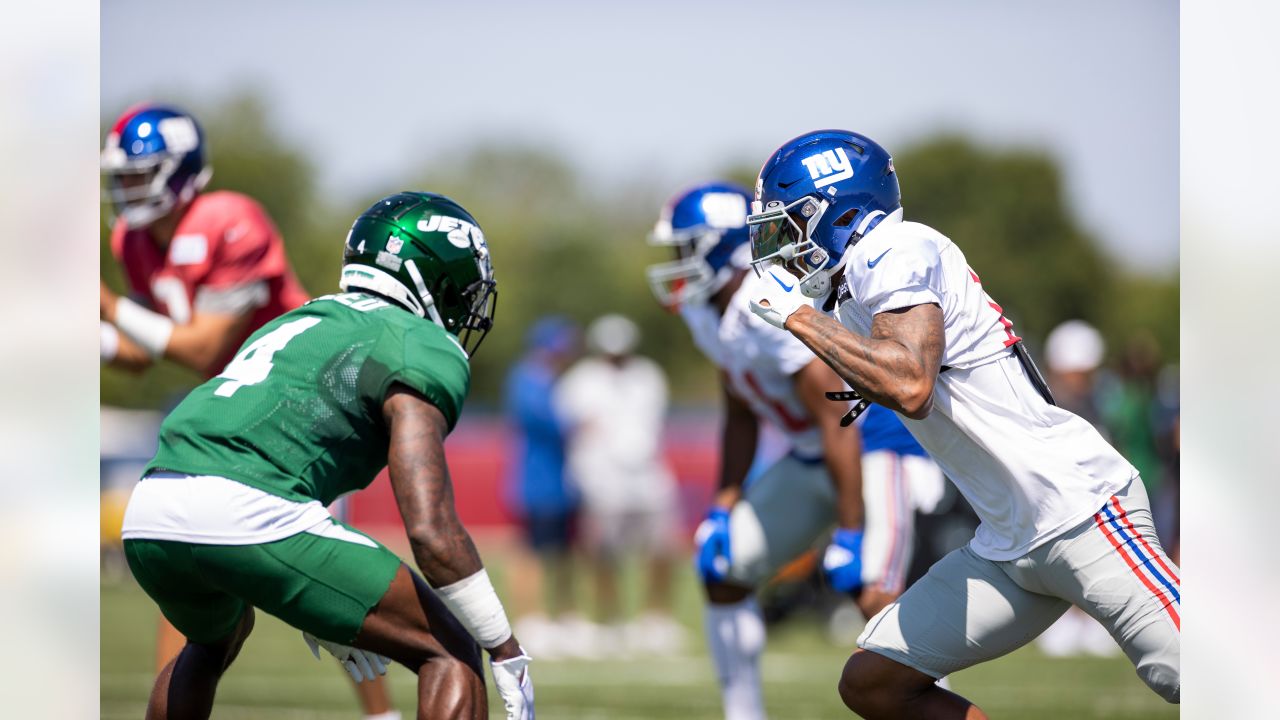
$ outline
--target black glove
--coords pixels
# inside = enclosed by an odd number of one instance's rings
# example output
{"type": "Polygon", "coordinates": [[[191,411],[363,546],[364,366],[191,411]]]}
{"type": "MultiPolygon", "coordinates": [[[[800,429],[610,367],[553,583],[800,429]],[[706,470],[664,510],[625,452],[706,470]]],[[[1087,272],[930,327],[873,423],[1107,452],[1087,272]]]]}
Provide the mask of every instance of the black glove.
{"type": "Polygon", "coordinates": [[[857,391],[851,390],[844,391],[830,391],[825,393],[826,399],[833,401],[844,402],[855,401],[854,406],[840,419],[840,427],[846,427],[853,423],[869,406],[870,402],[861,396],[857,391]]]}

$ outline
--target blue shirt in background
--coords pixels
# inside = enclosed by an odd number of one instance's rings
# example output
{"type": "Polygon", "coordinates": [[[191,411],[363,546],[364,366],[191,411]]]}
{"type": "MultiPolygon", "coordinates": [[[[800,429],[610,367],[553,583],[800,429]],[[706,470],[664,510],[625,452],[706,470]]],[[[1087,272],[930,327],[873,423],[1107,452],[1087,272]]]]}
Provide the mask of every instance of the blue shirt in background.
{"type": "Polygon", "coordinates": [[[871,404],[863,415],[864,419],[860,426],[862,437],[862,448],[864,453],[879,450],[889,450],[900,455],[911,455],[926,456],[927,454],[907,429],[900,418],[891,410],[876,404],[871,404]]]}
{"type": "Polygon", "coordinates": [[[507,492],[515,507],[525,515],[565,513],[575,508],[578,502],[576,490],[565,482],[565,428],[555,414],[552,399],[556,376],[552,370],[536,358],[526,358],[512,368],[507,377],[504,394],[506,411],[517,432],[517,446],[507,492]]]}

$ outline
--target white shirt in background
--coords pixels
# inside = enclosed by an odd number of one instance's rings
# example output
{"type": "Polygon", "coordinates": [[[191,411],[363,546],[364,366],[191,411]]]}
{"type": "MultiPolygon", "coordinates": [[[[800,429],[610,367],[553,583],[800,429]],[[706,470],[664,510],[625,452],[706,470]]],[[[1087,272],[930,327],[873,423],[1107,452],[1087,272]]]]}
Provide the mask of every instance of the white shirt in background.
{"type": "Polygon", "coordinates": [[[554,401],[557,411],[570,425],[567,455],[568,473],[580,489],[587,508],[597,511],[655,510],[670,507],[676,491],[674,477],[662,456],[662,439],[668,395],[666,379],[658,365],[647,358],[631,355],[619,366],[599,358],[591,357],[579,361],[562,376],[555,389],[554,401]]]}

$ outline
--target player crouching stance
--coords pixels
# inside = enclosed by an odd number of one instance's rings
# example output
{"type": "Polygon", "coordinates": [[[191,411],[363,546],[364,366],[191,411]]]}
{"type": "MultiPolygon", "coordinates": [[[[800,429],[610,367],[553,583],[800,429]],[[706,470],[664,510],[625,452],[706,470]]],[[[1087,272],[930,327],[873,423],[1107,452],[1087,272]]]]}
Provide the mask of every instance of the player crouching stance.
{"type": "Polygon", "coordinates": [[[149,703],[148,718],[208,718],[217,684],[253,627],[255,606],[300,629],[313,652],[324,646],[358,679],[373,679],[393,659],[419,674],[419,718],[488,717],[479,646],[489,650],[496,684],[510,718],[534,718],[527,657],[519,647],[470,537],[456,515],[442,444],[457,420],[470,382],[469,358],[491,327],[497,291],[485,240],[475,220],[451,199],[425,193],[402,193],[381,200],[356,219],[347,237],[340,286],[346,292],[319,298],[270,322],[254,333],[221,374],[198,387],[163,421],[157,453],[131,497],[123,527],[126,557],[135,578],[189,642],[158,677],[149,703]],[[422,580],[384,546],[329,516],[324,507],[338,496],[365,488],[386,465],[422,580]]]}
{"type": "Polygon", "coordinates": [[[705,630],[721,688],[725,715],[732,720],[752,720],[765,717],[759,665],[765,641],[765,626],[754,596],[755,590],[837,524],[824,557],[824,572],[833,589],[853,595],[868,618],[897,596],[910,559],[909,536],[893,529],[910,527],[912,509],[904,503],[888,504],[889,492],[864,493],[858,430],[840,424],[849,404],[829,401],[824,393],[844,386],[839,377],[796,338],[751,313],[748,300],[758,295],[765,280],[750,272],[746,219],[750,196],[744,188],[712,182],[679,194],[665,206],[649,243],[673,249],[677,259],[648,268],[649,281],[660,303],[680,313],[697,346],[719,368],[725,405],[719,485],[712,507],[697,531],[697,569],[707,588],[705,630]],[[788,439],[791,451],[744,489],[762,422],[774,424],[788,439]],[[885,501],[869,509],[864,522],[864,497],[885,501]]]}
{"type": "Polygon", "coordinates": [[[1002,310],[985,292],[958,246],[928,226],[903,221],[897,176],[888,152],[866,137],[846,131],[818,131],[788,141],[765,162],[758,179],[750,224],[753,259],[766,281],[751,310],[799,338],[866,399],[893,409],[975,509],[982,522],[970,544],[949,554],[868,623],[840,679],[839,692],[847,706],[865,718],[986,718],[976,705],[933,684],[936,678],[1006,654],[1032,640],[1074,604],[1105,625],[1134,664],[1141,679],[1164,699],[1177,703],[1180,692],[1179,571],[1160,548],[1138,472],[1083,419],[1057,407],[1002,310]]]}

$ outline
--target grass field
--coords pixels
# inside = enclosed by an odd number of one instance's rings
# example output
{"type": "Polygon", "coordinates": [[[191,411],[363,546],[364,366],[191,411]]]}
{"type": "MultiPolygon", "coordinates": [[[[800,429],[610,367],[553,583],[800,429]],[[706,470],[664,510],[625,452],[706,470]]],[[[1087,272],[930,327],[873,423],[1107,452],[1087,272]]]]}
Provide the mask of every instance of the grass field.
{"type": "MultiPolygon", "coordinates": [[[[711,667],[701,643],[699,598],[691,576],[680,582],[678,610],[693,639],[688,655],[671,659],[537,662],[533,667],[539,717],[548,720],[638,720],[645,718],[719,719],[719,699],[711,667]]],[[[1002,659],[951,676],[953,688],[981,705],[994,718],[1061,719],[1104,718],[1177,718],[1177,708],[1167,705],[1140,683],[1126,659],[1049,659],[1030,646],[1002,659]]],[[[261,613],[243,653],[222,682],[213,717],[237,720],[255,718],[359,718],[358,709],[348,680],[333,660],[314,661],[297,631],[261,613]]],[[[101,718],[142,718],[151,682],[156,609],[130,579],[104,581],[101,591],[101,718]]],[[[771,631],[763,669],[766,701],[772,718],[851,718],[835,693],[835,683],[849,649],[831,646],[816,624],[797,619],[771,631]]],[[[415,707],[415,675],[397,665],[388,675],[396,706],[409,718],[415,707]]],[[[491,690],[491,707],[501,708],[491,690]]],[[[497,566],[492,553],[486,550],[491,566],[497,566]]]]}

